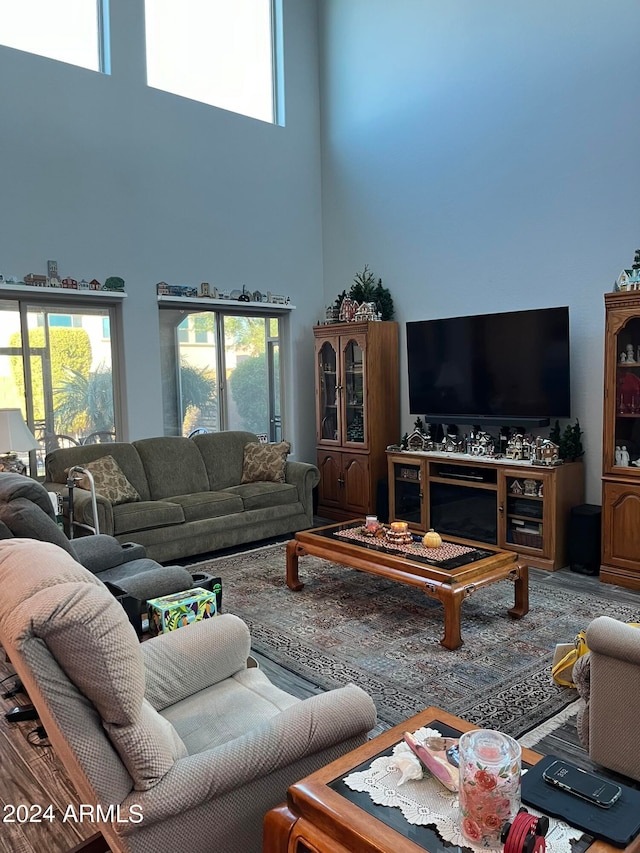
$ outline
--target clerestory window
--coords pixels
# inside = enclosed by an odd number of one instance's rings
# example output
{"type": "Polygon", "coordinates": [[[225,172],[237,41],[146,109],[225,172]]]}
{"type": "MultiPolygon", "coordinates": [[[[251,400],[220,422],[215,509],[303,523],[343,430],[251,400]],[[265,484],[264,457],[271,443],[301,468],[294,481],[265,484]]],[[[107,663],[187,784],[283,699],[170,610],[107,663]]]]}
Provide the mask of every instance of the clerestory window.
{"type": "Polygon", "coordinates": [[[278,83],[277,66],[280,0],[149,0],[145,0],[147,67],[148,86],[271,123],[280,121],[276,92],[278,83]]]}
{"type": "Polygon", "coordinates": [[[88,69],[110,74],[109,45],[109,17],[108,0],[8,0],[0,0],[0,44],[88,69]]]}

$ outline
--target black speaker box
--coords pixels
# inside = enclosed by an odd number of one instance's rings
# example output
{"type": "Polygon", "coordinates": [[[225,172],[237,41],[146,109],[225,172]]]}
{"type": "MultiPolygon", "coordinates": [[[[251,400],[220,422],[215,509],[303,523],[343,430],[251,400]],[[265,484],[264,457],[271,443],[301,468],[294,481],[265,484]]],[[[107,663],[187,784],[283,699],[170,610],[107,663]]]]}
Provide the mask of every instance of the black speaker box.
{"type": "Polygon", "coordinates": [[[599,572],[601,556],[601,507],[597,505],[584,504],[572,508],[570,513],[568,543],[569,567],[571,571],[587,575],[597,575],[599,572]]]}

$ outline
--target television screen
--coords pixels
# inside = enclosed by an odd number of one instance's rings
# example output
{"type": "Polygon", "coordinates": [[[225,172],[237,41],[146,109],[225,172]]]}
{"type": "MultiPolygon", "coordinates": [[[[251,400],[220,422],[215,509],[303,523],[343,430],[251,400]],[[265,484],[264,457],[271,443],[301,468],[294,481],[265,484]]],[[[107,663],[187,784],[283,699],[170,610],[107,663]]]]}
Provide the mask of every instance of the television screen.
{"type": "Polygon", "coordinates": [[[424,417],[426,421],[434,423],[492,424],[548,423],[549,419],[570,417],[570,359],[568,306],[413,322],[406,323],[410,412],[424,417]]]}

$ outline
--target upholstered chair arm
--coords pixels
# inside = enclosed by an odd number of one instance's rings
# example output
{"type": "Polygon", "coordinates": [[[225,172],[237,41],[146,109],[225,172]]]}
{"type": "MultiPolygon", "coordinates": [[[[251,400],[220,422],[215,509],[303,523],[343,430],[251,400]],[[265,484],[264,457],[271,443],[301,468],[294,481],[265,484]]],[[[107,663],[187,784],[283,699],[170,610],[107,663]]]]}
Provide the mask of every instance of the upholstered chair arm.
{"type": "MultiPolygon", "coordinates": [[[[83,536],[71,541],[71,547],[78,561],[86,568],[95,574],[120,565],[133,559],[123,548],[120,542],[112,536],[101,533],[97,535],[83,536]]],[[[140,556],[144,557],[144,549],[140,556]]]]}
{"type": "Polygon", "coordinates": [[[631,664],[640,665],[640,629],[606,616],[601,616],[594,619],[589,625],[587,631],[587,643],[590,650],[599,654],[618,659],[631,664]]]}
{"type": "Polygon", "coordinates": [[[320,482],[320,476],[318,468],[314,465],[306,463],[294,461],[287,461],[285,468],[285,482],[296,485],[298,492],[299,498],[302,503],[306,513],[310,518],[312,524],[313,516],[312,496],[313,488],[320,482]]]}
{"type": "Polygon", "coordinates": [[[590,759],[613,771],[640,781],[640,742],[638,735],[637,699],[640,694],[640,628],[636,628],[608,617],[602,616],[592,621],[587,629],[587,642],[590,649],[590,680],[588,726],[588,740],[590,759]]]}
{"type": "MultiPolygon", "coordinates": [[[[362,736],[373,728],[376,722],[375,707],[370,697],[356,685],[350,685],[306,699],[286,709],[266,723],[223,745],[178,760],[162,780],[150,790],[132,792],[123,803],[125,811],[132,804],[139,805],[144,815],[144,826],[175,816],[246,785],[307,757],[346,741],[362,736]]],[[[128,834],[136,831],[134,824],[122,824],[121,833],[128,834]]]]}
{"type": "Polygon", "coordinates": [[[141,645],[146,673],[146,697],[157,710],[161,710],[246,668],[251,642],[248,628],[242,620],[231,614],[222,614],[211,619],[195,622],[168,633],[162,634],[141,645]]]}

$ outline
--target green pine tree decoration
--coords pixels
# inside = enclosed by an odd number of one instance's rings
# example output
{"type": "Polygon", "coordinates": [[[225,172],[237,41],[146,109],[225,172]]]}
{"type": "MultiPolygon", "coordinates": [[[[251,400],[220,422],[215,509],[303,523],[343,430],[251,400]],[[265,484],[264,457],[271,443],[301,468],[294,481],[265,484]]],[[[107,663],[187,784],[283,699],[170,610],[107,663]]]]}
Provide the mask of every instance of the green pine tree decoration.
{"type": "Polygon", "coordinates": [[[347,295],[346,290],[343,290],[337,297],[334,304],[338,314],[339,314],[342,304],[343,300],[345,299],[347,295]]]}
{"type": "Polygon", "coordinates": [[[356,274],[354,278],[354,282],[350,291],[350,297],[359,303],[374,301],[376,286],[375,277],[367,265],[365,265],[363,271],[356,274]]]}
{"type": "Polygon", "coordinates": [[[560,458],[564,461],[575,461],[584,455],[584,450],[581,438],[583,432],[580,426],[577,418],[575,424],[567,424],[562,432],[559,423],[557,420],[549,435],[550,440],[558,445],[560,458]]]}
{"type": "Polygon", "coordinates": [[[582,432],[577,418],[574,425],[568,424],[565,428],[560,443],[559,454],[562,459],[566,461],[575,461],[584,455],[584,450],[581,439],[582,432]]]}
{"type": "Polygon", "coordinates": [[[368,265],[365,265],[363,271],[356,274],[349,294],[351,298],[360,304],[364,302],[375,302],[383,320],[389,320],[393,319],[394,313],[394,307],[392,298],[389,290],[383,286],[381,278],[376,279],[368,265]]]}
{"type": "Polygon", "coordinates": [[[405,432],[401,439],[400,445],[403,450],[407,450],[408,448],[408,434],[409,433],[405,432]]]}
{"type": "Polygon", "coordinates": [[[414,430],[416,430],[424,434],[425,432],[424,422],[420,416],[419,415],[414,423],[414,430]]]}

